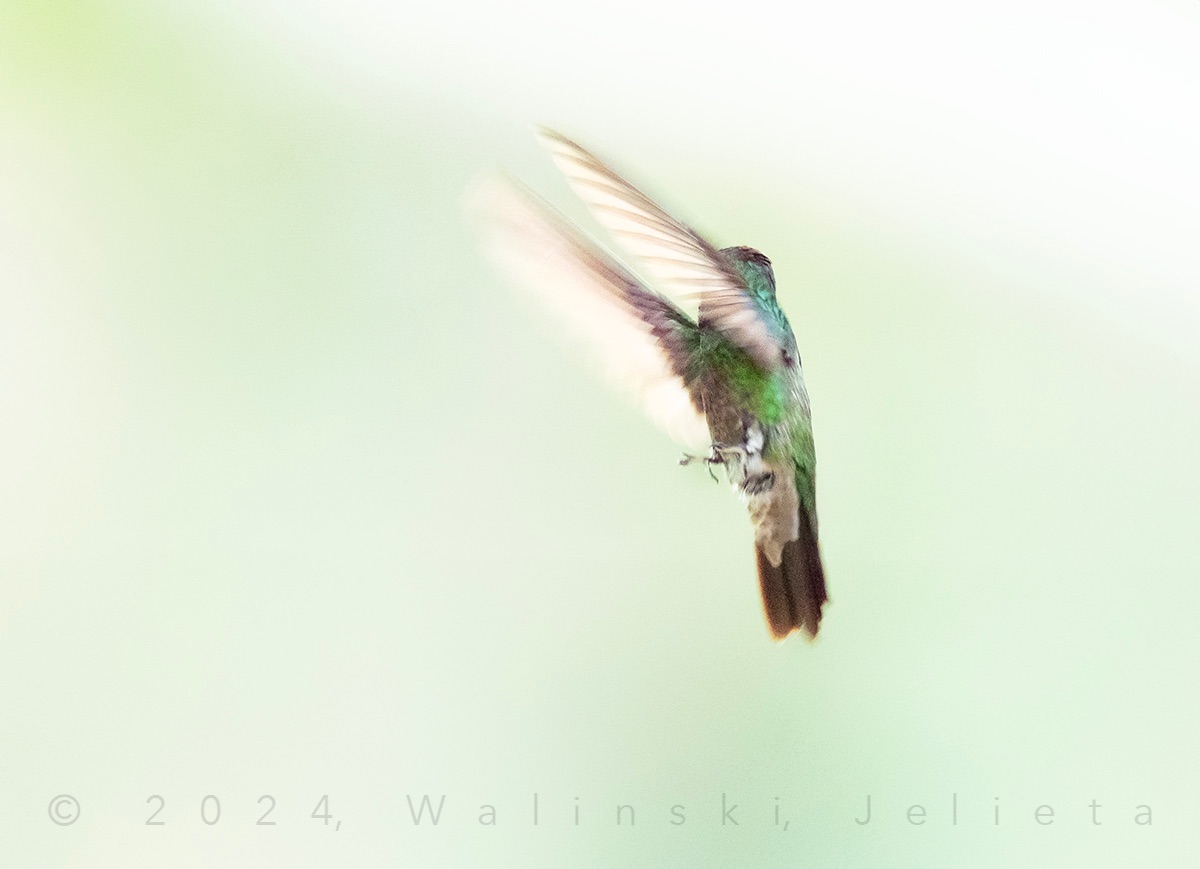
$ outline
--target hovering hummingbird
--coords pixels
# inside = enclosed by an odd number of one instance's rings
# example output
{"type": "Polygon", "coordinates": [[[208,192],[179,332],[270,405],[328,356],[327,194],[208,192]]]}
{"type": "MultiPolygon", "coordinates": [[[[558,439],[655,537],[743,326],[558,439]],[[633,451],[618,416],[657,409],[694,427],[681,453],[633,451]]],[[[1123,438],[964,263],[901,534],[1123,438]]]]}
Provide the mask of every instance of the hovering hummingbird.
{"type": "Polygon", "coordinates": [[[537,132],[575,193],[664,293],[660,294],[526,187],[507,177],[493,179],[477,188],[471,204],[487,252],[522,285],[559,313],[602,358],[613,378],[639,399],[650,416],[684,446],[708,451],[706,455],[685,454],[681,465],[696,461],[723,466],[730,483],[747,505],[754,530],[758,573],[767,622],[773,638],[782,639],[798,628],[815,638],[827,597],[817,534],[814,445],[809,403],[794,335],[777,299],[771,260],[751,247],[718,248],[670,214],[591,153],[558,133],[542,128],[537,132]],[[687,304],[698,302],[695,318],[684,311],[687,304]]]}

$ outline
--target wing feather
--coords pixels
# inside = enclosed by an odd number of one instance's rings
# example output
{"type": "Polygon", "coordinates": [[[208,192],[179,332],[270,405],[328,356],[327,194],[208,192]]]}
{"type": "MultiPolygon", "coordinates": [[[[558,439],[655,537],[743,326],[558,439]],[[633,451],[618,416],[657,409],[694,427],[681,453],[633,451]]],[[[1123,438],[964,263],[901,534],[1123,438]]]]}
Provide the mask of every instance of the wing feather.
{"type": "Polygon", "coordinates": [[[541,127],[539,135],[577,195],[587,204],[596,218],[672,297],[699,296],[705,308],[706,324],[740,346],[766,371],[784,364],[781,346],[784,336],[763,316],[757,302],[749,295],[744,279],[714,246],[689,227],[679,221],[590,152],[558,133],[541,127]]]}
{"type": "Polygon", "coordinates": [[[650,417],[674,439],[689,449],[702,449],[711,439],[696,396],[689,389],[687,359],[699,327],[672,303],[650,289],[524,185],[506,177],[493,177],[477,185],[467,205],[482,238],[484,251],[518,287],[531,292],[578,339],[588,347],[609,381],[641,404],[650,417]]]}

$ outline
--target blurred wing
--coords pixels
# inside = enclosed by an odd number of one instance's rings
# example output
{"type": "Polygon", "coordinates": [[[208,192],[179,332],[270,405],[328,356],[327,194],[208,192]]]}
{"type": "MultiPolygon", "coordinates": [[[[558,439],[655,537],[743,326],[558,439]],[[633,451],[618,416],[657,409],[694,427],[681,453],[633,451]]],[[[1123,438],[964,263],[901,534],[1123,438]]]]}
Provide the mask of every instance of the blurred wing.
{"type": "Polygon", "coordinates": [[[555,132],[541,127],[539,135],[577,195],[586,203],[598,221],[675,297],[699,296],[704,304],[707,327],[712,327],[746,351],[760,366],[769,371],[783,364],[781,345],[784,339],[764,316],[738,273],[708,241],[676,219],[584,148],[555,132]]]}
{"type": "Polygon", "coordinates": [[[520,287],[531,292],[592,350],[608,380],[637,399],[654,421],[681,445],[700,450],[711,442],[708,427],[687,384],[687,359],[699,333],[698,327],[674,305],[648,288],[527,188],[510,179],[495,177],[481,182],[470,197],[467,207],[480,233],[485,253],[520,287]]]}

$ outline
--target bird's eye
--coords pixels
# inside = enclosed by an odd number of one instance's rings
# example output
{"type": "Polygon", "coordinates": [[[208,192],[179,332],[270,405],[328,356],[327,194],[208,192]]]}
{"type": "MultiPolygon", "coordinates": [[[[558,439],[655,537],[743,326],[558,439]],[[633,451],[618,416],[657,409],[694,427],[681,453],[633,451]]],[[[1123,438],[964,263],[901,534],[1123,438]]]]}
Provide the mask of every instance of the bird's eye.
{"type": "Polygon", "coordinates": [[[793,357],[791,353],[787,350],[781,350],[783,365],[788,368],[794,368],[799,362],[799,357],[793,357]]]}

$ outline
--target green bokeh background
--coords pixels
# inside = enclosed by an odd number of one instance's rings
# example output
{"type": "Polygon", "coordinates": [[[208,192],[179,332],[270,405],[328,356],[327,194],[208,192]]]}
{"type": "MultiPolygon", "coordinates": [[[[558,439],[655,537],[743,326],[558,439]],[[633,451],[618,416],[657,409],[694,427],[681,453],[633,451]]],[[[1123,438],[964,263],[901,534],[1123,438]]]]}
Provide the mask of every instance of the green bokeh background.
{"type": "MultiPolygon", "coordinates": [[[[1184,127],[1158,151],[1134,136],[1098,156],[1056,152],[1054,133],[1096,120],[1065,105],[1046,125],[996,127],[983,90],[977,117],[864,62],[852,82],[789,55],[745,73],[746,106],[712,106],[663,84],[707,67],[684,48],[661,42],[663,60],[605,86],[585,32],[518,16],[510,66],[471,52],[488,40],[486,22],[380,15],[396,55],[369,51],[370,9],[339,31],[334,6],[8,2],[0,9],[0,572],[0,863],[13,866],[1184,866],[1196,849],[1197,799],[1200,366],[1196,345],[1196,173],[1184,127]],[[582,217],[526,127],[549,121],[608,155],[724,244],[750,243],[771,254],[805,361],[819,445],[821,530],[833,600],[819,642],[770,644],[761,620],[744,509],[700,470],[676,468],[677,449],[566,354],[476,255],[460,196],[479,172],[501,163],[582,217]],[[406,797],[447,795],[440,825],[413,827],[406,797]],[[46,804],[60,792],[80,799],[78,823],[52,825],[46,804]],[[794,86],[797,100],[756,115],[755,87],[776,98],[794,86]],[[198,814],[205,794],[220,797],[221,821],[206,827],[198,814]],[[146,827],[152,793],[164,798],[163,827],[146,827]],[[309,816],[324,793],[339,831],[309,816]],[[721,825],[721,794],[737,805],[738,826],[721,825]],[[633,804],[637,825],[615,825],[616,805],[633,804]],[[272,794],[276,827],[254,825],[272,794]],[[925,826],[904,820],[912,803],[927,807],[925,826]],[[481,804],[496,806],[495,827],[477,824],[481,804]],[[1052,827],[1032,820],[1041,804],[1056,810],[1052,827]],[[1133,824],[1140,804],[1153,807],[1153,826],[1133,824]],[[869,793],[875,821],[856,826],[869,793]],[[1025,187],[983,181],[999,171],[1025,187]]],[[[917,9],[1000,63],[1008,47],[982,22],[947,21],[930,6],[917,9]]],[[[1073,80],[1091,51],[1085,41],[1055,45],[1052,67],[1073,80]]],[[[649,52],[670,21],[645,20],[631,52],[649,52]]],[[[1196,12],[1164,3],[1147,13],[1193,29],[1196,12]]],[[[1117,127],[1137,93],[1107,93],[1117,127]]],[[[1013,78],[1016,103],[1050,83],[1013,78]]],[[[687,40],[719,40],[722,27],[693,24],[687,40]]],[[[916,56],[945,42],[933,34],[904,50],[916,56]]],[[[1181,81],[1164,53],[1162,86],[1181,81]]]]}

